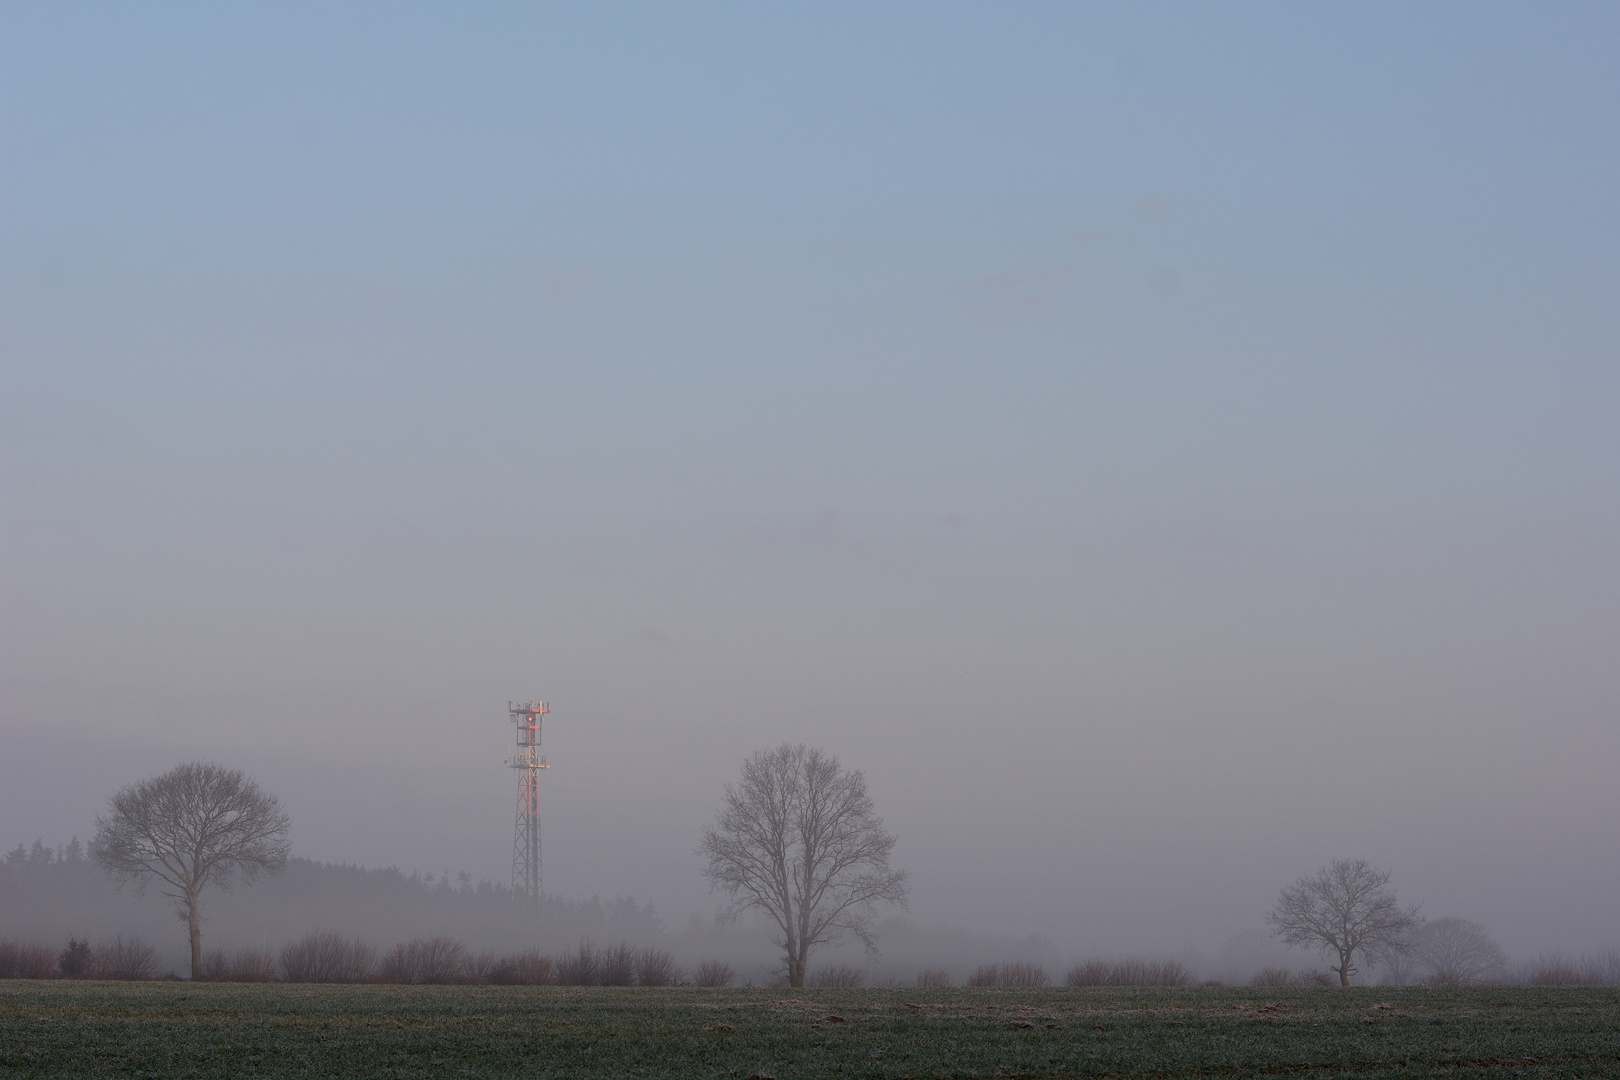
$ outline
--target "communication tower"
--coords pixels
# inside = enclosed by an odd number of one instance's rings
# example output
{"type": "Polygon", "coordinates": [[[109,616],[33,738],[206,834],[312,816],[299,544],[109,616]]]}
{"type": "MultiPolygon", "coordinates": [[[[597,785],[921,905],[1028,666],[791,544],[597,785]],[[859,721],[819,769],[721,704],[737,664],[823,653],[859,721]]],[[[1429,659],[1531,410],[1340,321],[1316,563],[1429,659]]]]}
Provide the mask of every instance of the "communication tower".
{"type": "Polygon", "coordinates": [[[519,771],[519,789],[516,812],[512,869],[512,887],[515,893],[536,904],[541,896],[541,855],[539,779],[540,771],[550,768],[540,750],[542,717],[549,713],[549,704],[543,701],[517,704],[509,701],[509,718],[516,728],[516,744],[507,752],[506,765],[519,771]]]}

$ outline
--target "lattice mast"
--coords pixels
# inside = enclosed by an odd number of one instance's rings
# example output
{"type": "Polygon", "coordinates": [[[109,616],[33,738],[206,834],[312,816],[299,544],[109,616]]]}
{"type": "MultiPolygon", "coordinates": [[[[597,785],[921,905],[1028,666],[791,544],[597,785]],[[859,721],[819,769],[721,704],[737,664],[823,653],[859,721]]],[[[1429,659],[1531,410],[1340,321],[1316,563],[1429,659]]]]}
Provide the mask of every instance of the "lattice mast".
{"type": "Polygon", "coordinates": [[[509,718],[516,728],[516,744],[507,754],[506,765],[519,771],[519,788],[515,819],[512,873],[512,886],[514,893],[536,904],[541,896],[541,853],[539,779],[540,771],[550,768],[540,750],[542,717],[549,713],[549,704],[543,701],[517,704],[509,701],[509,718]]]}

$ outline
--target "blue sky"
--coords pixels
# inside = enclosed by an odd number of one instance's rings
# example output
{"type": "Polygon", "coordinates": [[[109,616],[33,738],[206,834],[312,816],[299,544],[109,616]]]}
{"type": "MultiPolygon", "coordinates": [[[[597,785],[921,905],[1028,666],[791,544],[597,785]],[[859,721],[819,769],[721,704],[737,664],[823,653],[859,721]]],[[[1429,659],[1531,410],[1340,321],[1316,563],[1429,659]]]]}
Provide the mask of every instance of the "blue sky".
{"type": "MultiPolygon", "coordinates": [[[[747,752],[787,737],[821,743],[866,773],[914,871],[919,915],[1125,950],[1243,931],[1285,881],[1344,854],[1386,863],[1436,912],[1482,920],[1516,948],[1611,941],[1615,812],[1617,589],[1617,28],[1610,5],[755,5],[442,8],[430,5],[127,6],[7,4],[0,14],[0,525],[4,548],[0,708],[15,777],[59,776],[92,760],[99,785],[203,750],[251,769],[286,792],[310,855],[504,874],[510,813],[502,701],[542,694],[555,702],[547,879],[566,894],[649,894],[677,916],[706,904],[690,850],[722,784],[747,752]]],[[[4,794],[0,819],[18,839],[86,830],[94,799],[4,794]]]]}

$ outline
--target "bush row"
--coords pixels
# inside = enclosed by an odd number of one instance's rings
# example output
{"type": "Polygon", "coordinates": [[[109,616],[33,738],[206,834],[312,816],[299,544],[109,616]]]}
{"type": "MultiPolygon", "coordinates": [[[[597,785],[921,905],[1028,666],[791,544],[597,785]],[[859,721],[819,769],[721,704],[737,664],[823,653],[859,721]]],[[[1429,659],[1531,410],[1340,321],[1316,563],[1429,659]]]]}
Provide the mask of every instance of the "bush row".
{"type": "MultiPolygon", "coordinates": [[[[727,986],[735,981],[735,970],[721,961],[704,961],[688,977],[668,951],[621,944],[603,948],[587,942],[556,958],[533,949],[501,954],[495,952],[469,953],[461,942],[448,937],[421,938],[396,945],[385,953],[332,930],[310,934],[275,953],[260,949],[205,952],[202,965],[203,980],[221,982],[460,984],[605,986],[727,986]]],[[[62,951],[0,939],[0,978],[44,979],[73,978],[134,980],[158,978],[156,951],[137,939],[117,938],[95,945],[74,938],[62,951]]]]}
{"type": "Polygon", "coordinates": [[[1065,985],[1072,987],[1099,986],[1150,986],[1173,987],[1191,985],[1192,973],[1180,962],[1131,960],[1115,961],[1088,960],[1073,966],[1065,976],[1065,985]]]}
{"type": "MultiPolygon", "coordinates": [[[[265,950],[211,951],[204,955],[202,977],[206,981],[251,982],[542,985],[595,986],[730,986],[737,976],[730,964],[706,960],[687,974],[667,951],[621,943],[603,948],[588,942],[556,957],[531,949],[508,953],[469,953],[461,942],[448,937],[421,938],[396,945],[386,953],[334,931],[312,933],[274,953],[265,950]]],[[[63,950],[0,939],[0,978],[146,980],[159,977],[155,950],[137,938],[118,937],[97,944],[71,937],[63,950]]],[[[1620,985],[1620,950],[1571,956],[1549,953],[1505,975],[1506,981],[1542,985],[1620,985]]],[[[1091,960],[1075,964],[1063,978],[1066,986],[1187,986],[1193,982],[1190,971],[1177,961],[1091,960]]],[[[965,983],[971,987],[1045,987],[1052,983],[1040,964],[1015,961],[977,966],[965,983]]],[[[1337,985],[1337,977],[1328,971],[1265,967],[1250,980],[1251,985],[1267,987],[1316,987],[1337,985]]],[[[812,987],[857,987],[865,984],[866,970],[853,964],[813,968],[805,981],[812,987]]],[[[953,987],[949,970],[928,967],[916,974],[915,987],[953,987]]]]}
{"type": "MultiPolygon", "coordinates": [[[[1177,961],[1107,960],[1090,959],[1074,965],[1064,976],[1064,985],[1071,987],[1110,986],[1186,986],[1192,983],[1191,972],[1177,961]]],[[[1043,987],[1051,985],[1051,980],[1042,964],[1016,961],[1008,963],[979,965],[968,978],[966,984],[971,987],[1043,987]]],[[[927,969],[917,975],[916,986],[935,987],[952,985],[949,973],[940,969],[927,969]]]]}
{"type": "Polygon", "coordinates": [[[604,948],[584,941],[574,950],[555,957],[530,949],[507,953],[469,952],[461,942],[449,937],[422,938],[398,944],[385,953],[331,930],[311,934],[284,947],[277,958],[254,950],[239,952],[230,957],[212,953],[204,965],[205,978],[221,981],[267,981],[275,977],[287,982],[352,983],[620,986],[730,985],[736,975],[729,965],[706,960],[688,977],[668,951],[649,947],[638,948],[624,942],[604,948]]]}
{"type": "Polygon", "coordinates": [[[118,937],[95,945],[73,937],[60,952],[45,946],[31,945],[0,939],[0,978],[52,979],[57,978],[125,980],[149,980],[158,976],[156,951],[138,939],[118,937]]]}

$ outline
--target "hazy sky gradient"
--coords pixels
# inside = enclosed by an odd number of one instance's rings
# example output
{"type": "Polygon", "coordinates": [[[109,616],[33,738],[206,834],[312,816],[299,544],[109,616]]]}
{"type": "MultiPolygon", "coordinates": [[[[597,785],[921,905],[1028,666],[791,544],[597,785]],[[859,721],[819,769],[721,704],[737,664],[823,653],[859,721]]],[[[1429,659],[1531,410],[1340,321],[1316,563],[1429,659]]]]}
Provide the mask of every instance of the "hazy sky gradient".
{"type": "Polygon", "coordinates": [[[515,779],[502,765],[508,698],[547,697],[546,886],[565,895],[649,895],[674,923],[709,908],[692,849],[744,755],[785,739],[818,742],[864,772],[914,877],[915,916],[1107,952],[1214,944],[1257,923],[1281,885],[1337,856],[1374,859],[1429,913],[1479,920],[1514,950],[1620,943],[1620,430],[1620,10],[1611,5],[1082,5],[540,6],[7,4],[0,12],[0,537],[0,843],[83,835],[110,789],[201,753],[247,769],[288,800],[301,855],[507,876],[515,779]]]}

